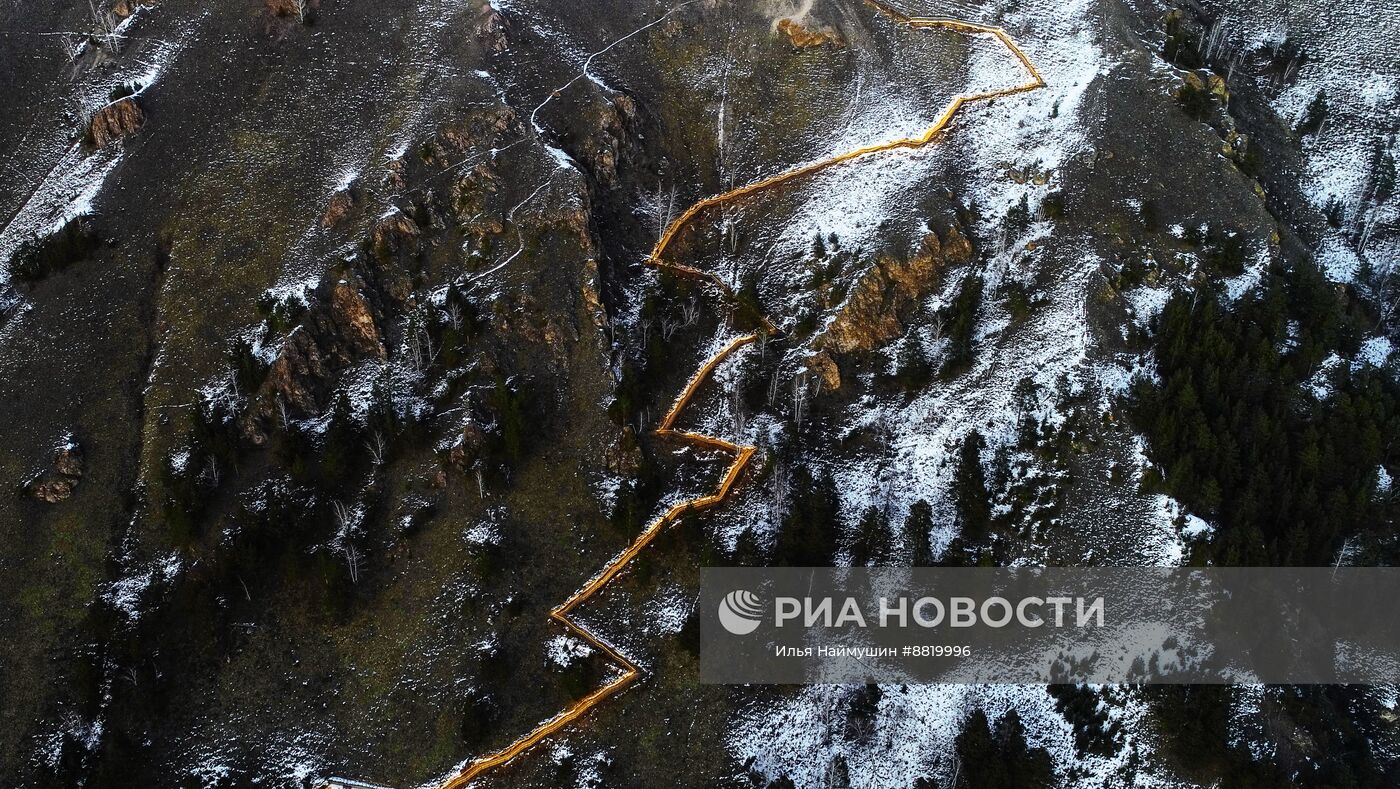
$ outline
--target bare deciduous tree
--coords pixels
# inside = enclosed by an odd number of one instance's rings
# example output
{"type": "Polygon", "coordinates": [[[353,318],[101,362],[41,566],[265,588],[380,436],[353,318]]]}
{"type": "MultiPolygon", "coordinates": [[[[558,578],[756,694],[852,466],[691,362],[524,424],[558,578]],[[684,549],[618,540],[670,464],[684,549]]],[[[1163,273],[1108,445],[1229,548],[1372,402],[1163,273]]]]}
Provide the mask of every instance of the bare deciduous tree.
{"type": "Polygon", "coordinates": [[[653,209],[655,222],[657,227],[657,237],[658,241],[662,238],[673,220],[677,191],[674,181],[668,192],[663,189],[662,180],[658,177],[657,189],[654,199],[653,209]]]}
{"type": "Polygon", "coordinates": [[[743,380],[737,380],[730,394],[733,425],[736,435],[742,435],[746,428],[746,417],[743,393],[743,380]]]}
{"type": "Polygon", "coordinates": [[[341,501],[333,501],[332,506],[338,529],[334,543],[345,560],[347,568],[353,583],[358,583],[359,567],[361,556],[360,552],[353,542],[357,513],[341,501]]]}
{"type": "Polygon", "coordinates": [[[344,545],[342,550],[351,579],[352,583],[358,583],[359,571],[359,564],[361,556],[359,551],[353,543],[348,542],[344,545]]]}
{"type": "Polygon", "coordinates": [[[81,54],[85,45],[84,37],[73,34],[63,33],[54,35],[54,40],[67,61],[71,63],[75,62],[81,54]]]}
{"type": "Polygon", "coordinates": [[[436,360],[439,349],[434,349],[431,336],[425,327],[418,321],[414,321],[410,328],[407,346],[409,360],[415,371],[421,373],[431,366],[436,360]]]}
{"type": "Polygon", "coordinates": [[[365,445],[370,455],[372,463],[376,467],[382,465],[386,456],[387,450],[387,442],[382,432],[378,430],[374,430],[370,435],[365,445]]]}
{"type": "Polygon", "coordinates": [[[800,429],[805,414],[807,390],[807,377],[804,371],[793,378],[793,416],[796,426],[800,429]]]}
{"type": "Polygon", "coordinates": [[[119,53],[121,48],[121,35],[116,32],[120,23],[115,15],[109,7],[99,4],[98,0],[89,0],[89,8],[91,21],[94,28],[93,36],[101,46],[110,53],[115,54],[119,53]]]}

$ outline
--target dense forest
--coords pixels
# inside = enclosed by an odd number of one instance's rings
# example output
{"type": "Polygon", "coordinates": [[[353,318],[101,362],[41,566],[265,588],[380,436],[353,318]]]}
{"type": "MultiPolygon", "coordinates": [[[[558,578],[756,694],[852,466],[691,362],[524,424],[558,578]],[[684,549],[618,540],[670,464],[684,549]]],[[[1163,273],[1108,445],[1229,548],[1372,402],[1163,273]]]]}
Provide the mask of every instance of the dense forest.
{"type": "Polygon", "coordinates": [[[1394,535],[1394,504],[1381,488],[1382,467],[1393,467],[1400,430],[1400,389],[1388,372],[1352,360],[1370,319],[1348,290],[1330,284],[1310,262],[1302,262],[1268,273],[1257,291],[1228,306],[1219,292],[1206,287],[1175,295],[1155,321],[1151,341],[1161,382],[1138,380],[1131,409],[1149,441],[1151,458],[1160,472],[1149,475],[1148,486],[1163,490],[1218,527],[1213,540],[1197,549],[1195,561],[1236,565],[1328,565],[1336,561],[1344,544],[1380,547],[1394,535]]]}

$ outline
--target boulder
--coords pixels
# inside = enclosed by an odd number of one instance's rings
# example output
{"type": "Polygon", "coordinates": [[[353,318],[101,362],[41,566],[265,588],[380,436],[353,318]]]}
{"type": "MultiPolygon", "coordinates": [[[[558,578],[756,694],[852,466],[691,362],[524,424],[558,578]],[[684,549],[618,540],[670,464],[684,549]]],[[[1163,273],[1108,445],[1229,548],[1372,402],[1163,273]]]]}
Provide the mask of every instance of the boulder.
{"type": "Polygon", "coordinates": [[[39,501],[49,504],[55,504],[70,498],[84,473],[84,460],[81,448],[71,437],[56,451],[49,467],[32,479],[25,487],[29,495],[39,501]]]}

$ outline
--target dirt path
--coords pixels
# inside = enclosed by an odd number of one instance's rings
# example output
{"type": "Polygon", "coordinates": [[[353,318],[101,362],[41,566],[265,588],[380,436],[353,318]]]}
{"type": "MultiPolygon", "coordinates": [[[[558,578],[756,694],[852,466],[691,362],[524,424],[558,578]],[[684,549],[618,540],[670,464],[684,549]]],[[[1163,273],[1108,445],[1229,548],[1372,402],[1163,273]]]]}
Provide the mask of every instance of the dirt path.
{"type": "MultiPolygon", "coordinates": [[[[756,333],[736,337],[701,365],[654,431],[658,436],[728,453],[734,458],[717,489],[711,494],[676,504],[647,526],[637,539],[549,615],[567,630],[601,652],[623,670],[618,677],[577,701],[504,748],[470,762],[460,772],[438,785],[442,789],[460,789],[490,770],[505,765],[558,730],[578,719],[599,703],[624,689],[642,677],[642,668],[603,638],[570,618],[571,612],[603,588],[666,528],[687,513],[711,508],[724,502],[757,448],[716,437],[674,429],[673,424],[699,387],[728,355],[760,338],[756,333]]],[[[1042,76],[1018,45],[1002,29],[953,19],[911,17],[879,0],[864,0],[874,10],[901,25],[915,29],[945,29],[968,35],[990,35],[1002,43],[1020,62],[1029,80],[1014,87],[955,97],[933,124],[922,135],[862,147],[798,167],[702,200],[690,206],[668,226],[646,259],[648,265],[707,281],[732,300],[733,290],[715,274],[664,258],[672,239],[701,212],[868,155],[902,149],[917,149],[932,143],[964,105],[1022,93],[1046,86],[1042,76]]],[[[765,316],[762,320],[768,334],[776,334],[776,327],[765,316]]]]}

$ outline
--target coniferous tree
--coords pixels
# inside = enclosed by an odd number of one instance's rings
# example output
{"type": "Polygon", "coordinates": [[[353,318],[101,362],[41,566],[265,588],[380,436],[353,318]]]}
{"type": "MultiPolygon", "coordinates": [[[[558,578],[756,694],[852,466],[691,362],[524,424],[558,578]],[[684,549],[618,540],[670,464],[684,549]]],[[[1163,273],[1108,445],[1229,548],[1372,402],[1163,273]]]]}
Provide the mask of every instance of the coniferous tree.
{"type": "Polygon", "coordinates": [[[959,373],[970,364],[973,354],[973,338],[983,294],[983,280],[979,275],[969,274],[963,279],[958,294],[950,305],[947,323],[950,349],[942,371],[945,376],[959,373]]]}
{"type": "Polygon", "coordinates": [[[916,391],[925,387],[931,380],[933,371],[919,339],[911,336],[903,342],[897,362],[895,378],[897,384],[906,391],[916,391]]]}
{"type": "Polygon", "coordinates": [[[526,420],[523,395],[509,383],[503,374],[498,372],[493,389],[489,396],[489,403],[496,417],[498,431],[497,436],[499,455],[505,462],[513,464],[519,461],[523,455],[526,432],[526,420]]]}
{"type": "Polygon", "coordinates": [[[1029,748],[1026,742],[1024,728],[1015,709],[1009,710],[992,728],[984,711],[978,708],[969,716],[957,738],[955,747],[961,767],[958,786],[967,789],[1046,789],[1054,785],[1054,769],[1048,753],[1042,748],[1029,748]]]}
{"type": "Polygon", "coordinates": [[[779,533],[777,556],[779,563],[790,566],[831,566],[834,560],[839,530],[838,512],[839,502],[833,478],[826,472],[814,478],[806,468],[799,466],[793,472],[790,487],[790,503],[779,533]]]}
{"type": "Polygon", "coordinates": [[[353,415],[348,395],[342,390],[336,397],[326,432],[321,465],[323,477],[331,484],[339,484],[345,480],[355,465],[355,460],[363,452],[360,428],[353,415]]]}
{"type": "Polygon", "coordinates": [[[1328,355],[1354,348],[1359,331],[1338,291],[1310,264],[1302,263],[1267,276],[1259,293],[1226,306],[1210,291],[1182,294],[1171,299],[1154,324],[1160,385],[1140,381],[1135,387],[1133,414],[1147,434],[1152,458],[1164,474],[1158,485],[1218,528],[1207,555],[1224,564],[1330,564],[1344,541],[1358,533],[1393,530],[1392,505],[1374,496],[1375,472],[1400,440],[1400,386],[1378,370],[1341,365],[1328,374],[1326,397],[1302,395],[1328,355]]]}
{"type": "Polygon", "coordinates": [[[1372,195],[1373,202],[1378,205],[1389,200],[1393,194],[1397,176],[1395,160],[1391,152],[1387,151],[1379,158],[1372,195]]]}
{"type": "Polygon", "coordinates": [[[921,499],[912,504],[904,525],[904,534],[906,545],[910,547],[911,562],[912,566],[929,566],[933,564],[934,558],[930,540],[930,534],[933,526],[932,509],[926,500],[921,499]]]}
{"type": "Polygon", "coordinates": [[[732,557],[733,562],[740,566],[762,566],[764,561],[754,528],[747,528],[737,537],[732,557]]]}
{"type": "Polygon", "coordinates": [[[386,440],[399,432],[400,421],[387,368],[385,368],[372,384],[369,408],[367,414],[367,426],[373,431],[380,433],[386,440]]]}
{"type": "Polygon", "coordinates": [[[1307,107],[1295,130],[1301,136],[1306,136],[1314,134],[1320,131],[1326,120],[1329,109],[1325,91],[1319,90],[1307,107]]]}
{"type": "Polygon", "coordinates": [[[959,451],[958,464],[954,472],[953,491],[955,504],[963,534],[966,538],[974,540],[984,538],[989,533],[991,524],[991,508],[990,497],[979,453],[985,446],[985,441],[978,431],[972,430],[964,440],[959,451]]]}
{"type": "Polygon", "coordinates": [[[860,520],[857,524],[852,544],[851,559],[853,566],[879,565],[888,558],[888,523],[883,511],[872,505],[863,512],[860,520]]]}

